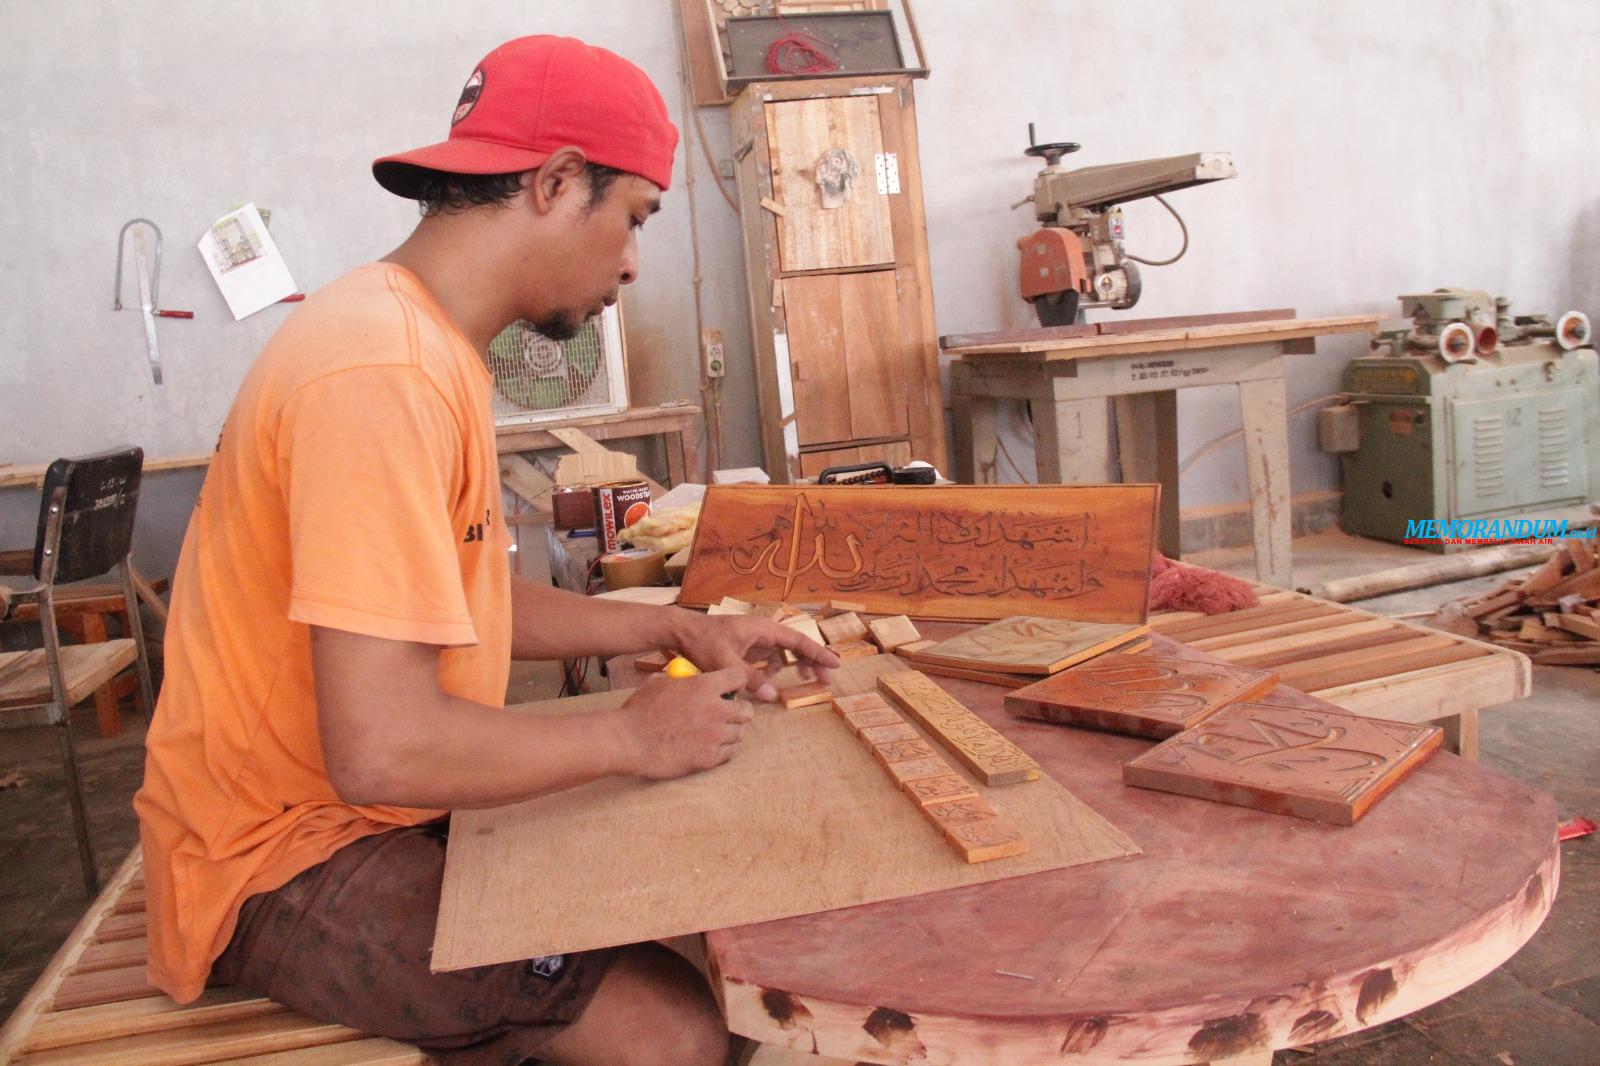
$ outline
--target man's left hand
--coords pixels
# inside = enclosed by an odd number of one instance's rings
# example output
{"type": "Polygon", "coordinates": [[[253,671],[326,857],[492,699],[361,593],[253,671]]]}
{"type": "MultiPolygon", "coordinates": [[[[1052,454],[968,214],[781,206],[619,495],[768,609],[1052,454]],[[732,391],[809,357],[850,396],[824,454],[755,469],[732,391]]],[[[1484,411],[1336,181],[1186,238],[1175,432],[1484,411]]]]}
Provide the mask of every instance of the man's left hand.
{"type": "Polygon", "coordinates": [[[728,615],[709,616],[686,611],[679,620],[676,650],[706,672],[741,665],[746,667],[748,678],[746,691],[756,699],[770,702],[778,697],[772,678],[785,666],[784,650],[790,651],[820,681],[827,683],[828,671],[841,665],[833,652],[790,627],[762,618],[728,615]]]}

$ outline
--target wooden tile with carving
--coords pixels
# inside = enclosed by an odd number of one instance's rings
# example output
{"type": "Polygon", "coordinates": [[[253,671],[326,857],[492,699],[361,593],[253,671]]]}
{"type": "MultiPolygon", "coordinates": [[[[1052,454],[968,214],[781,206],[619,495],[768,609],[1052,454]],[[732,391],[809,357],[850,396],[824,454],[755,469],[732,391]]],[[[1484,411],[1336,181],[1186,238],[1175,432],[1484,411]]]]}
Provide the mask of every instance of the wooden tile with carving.
{"type": "Polygon", "coordinates": [[[978,795],[964,777],[956,772],[941,775],[921,778],[901,783],[901,787],[914,801],[924,808],[936,803],[967,799],[977,799],[978,795]]]}
{"type": "Polygon", "coordinates": [[[1278,685],[1278,675],[1271,671],[1169,655],[1119,654],[1100,656],[1005,696],[1006,710],[1019,716],[1163,740],[1194,726],[1231,702],[1251,702],[1271,692],[1278,685]]]}
{"type": "Polygon", "coordinates": [[[968,863],[982,862],[1026,853],[1029,849],[1028,841],[1018,831],[1002,818],[996,817],[940,827],[946,839],[968,863]]]}
{"type": "Polygon", "coordinates": [[[868,657],[879,654],[879,649],[874,645],[865,641],[858,640],[849,642],[835,644],[831,643],[826,646],[843,661],[851,659],[868,657]]]}
{"type": "Polygon", "coordinates": [[[864,641],[868,635],[867,625],[853,611],[823,618],[817,622],[818,627],[828,644],[837,644],[864,641]]]}
{"type": "Polygon", "coordinates": [[[1010,784],[1039,779],[1039,766],[1033,759],[928,677],[914,670],[879,675],[877,682],[880,689],[912,718],[931,733],[986,785],[1010,784]]]}
{"type": "Polygon", "coordinates": [[[1173,736],[1124,765],[1123,778],[1128,784],[1348,826],[1360,819],[1371,806],[1441,745],[1442,731],[1436,727],[1395,722],[1329,709],[1305,709],[1235,702],[1193,728],[1173,736]]]}
{"type": "Polygon", "coordinates": [[[871,620],[867,625],[873,640],[885,653],[892,653],[900,646],[921,639],[921,634],[906,615],[895,615],[871,620]]]}
{"type": "Polygon", "coordinates": [[[1057,486],[709,486],[703,502],[679,603],[701,607],[725,597],[827,602],[846,600],[859,609],[953,620],[990,620],[1024,613],[1099,622],[1142,624],[1146,618],[1159,486],[1133,484],[1057,486]]]}
{"type": "Polygon", "coordinates": [[[920,733],[910,724],[902,720],[901,722],[864,727],[857,734],[866,742],[874,746],[903,741],[921,739],[920,733]]]}
{"type": "Polygon", "coordinates": [[[888,743],[871,747],[872,754],[881,763],[886,764],[896,762],[940,757],[938,752],[924,740],[916,739],[888,743]]]}
{"type": "Polygon", "coordinates": [[[863,729],[879,726],[900,724],[905,722],[904,717],[897,711],[889,707],[870,707],[853,711],[841,711],[841,715],[854,733],[859,736],[863,729]]]}
{"type": "Polygon", "coordinates": [[[1148,625],[1082,622],[1017,615],[965,632],[915,652],[914,661],[958,668],[1045,676],[1120,646],[1148,632],[1148,625]]]}
{"type": "Polygon", "coordinates": [[[948,828],[997,817],[995,813],[981,797],[949,800],[923,806],[924,813],[942,832],[948,828]]]}
{"type": "Polygon", "coordinates": [[[904,658],[912,659],[921,651],[933,646],[939,642],[928,639],[921,639],[900,645],[895,649],[894,653],[904,658]]]}
{"type": "Polygon", "coordinates": [[[944,776],[955,772],[954,766],[941,757],[936,755],[931,758],[900,761],[881,764],[895,781],[898,786],[924,778],[944,776]]]}
{"type": "Polygon", "coordinates": [[[882,695],[875,691],[870,691],[851,695],[835,695],[832,700],[836,710],[841,714],[849,712],[875,708],[893,710],[892,706],[882,695]]]}
{"type": "Polygon", "coordinates": [[[821,682],[810,682],[778,689],[779,700],[785,708],[791,709],[827,703],[833,698],[828,685],[821,682]]]}

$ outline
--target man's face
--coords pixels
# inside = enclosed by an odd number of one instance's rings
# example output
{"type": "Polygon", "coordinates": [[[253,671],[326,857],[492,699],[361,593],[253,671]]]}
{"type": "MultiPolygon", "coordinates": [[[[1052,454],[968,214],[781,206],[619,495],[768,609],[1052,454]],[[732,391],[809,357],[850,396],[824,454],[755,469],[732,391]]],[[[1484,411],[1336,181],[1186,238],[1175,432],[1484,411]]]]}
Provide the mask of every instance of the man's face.
{"type": "Polygon", "coordinates": [[[576,335],[588,319],[601,313],[606,306],[615,303],[621,286],[633,282],[638,272],[637,231],[660,206],[660,187],[633,174],[618,175],[598,196],[592,194],[587,177],[582,175],[557,193],[552,214],[554,247],[546,246],[556,257],[557,272],[541,271],[540,291],[528,294],[538,309],[528,316],[541,333],[561,341],[576,335]]]}

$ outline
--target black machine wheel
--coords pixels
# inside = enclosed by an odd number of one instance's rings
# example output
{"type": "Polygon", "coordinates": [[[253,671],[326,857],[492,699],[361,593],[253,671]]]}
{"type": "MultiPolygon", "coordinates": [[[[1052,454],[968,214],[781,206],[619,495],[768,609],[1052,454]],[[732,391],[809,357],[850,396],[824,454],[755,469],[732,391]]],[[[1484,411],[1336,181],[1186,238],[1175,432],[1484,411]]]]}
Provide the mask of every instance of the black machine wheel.
{"type": "Polygon", "coordinates": [[[1076,290],[1064,290],[1037,296],[1033,301],[1037,317],[1042,327],[1075,325],[1077,318],[1080,296],[1076,290]]]}

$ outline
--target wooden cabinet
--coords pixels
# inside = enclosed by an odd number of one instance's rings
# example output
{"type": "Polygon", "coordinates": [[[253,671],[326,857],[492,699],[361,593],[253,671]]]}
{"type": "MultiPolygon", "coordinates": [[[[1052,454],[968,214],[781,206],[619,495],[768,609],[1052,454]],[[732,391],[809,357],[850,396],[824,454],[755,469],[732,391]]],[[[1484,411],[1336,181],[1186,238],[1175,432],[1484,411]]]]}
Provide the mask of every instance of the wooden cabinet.
{"type": "Polygon", "coordinates": [[[827,466],[882,459],[899,465],[919,457],[945,468],[943,415],[910,78],[895,77],[753,84],[733,104],[733,126],[748,277],[765,463],[775,481],[814,476],[827,466]]]}

